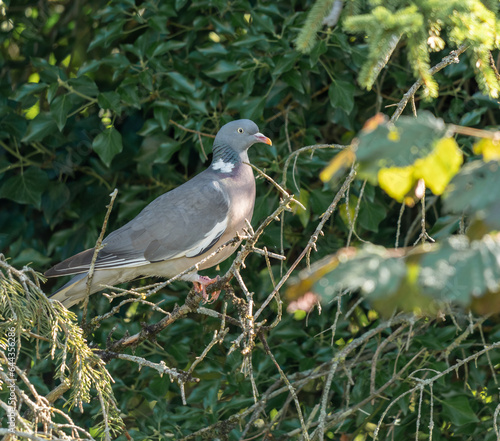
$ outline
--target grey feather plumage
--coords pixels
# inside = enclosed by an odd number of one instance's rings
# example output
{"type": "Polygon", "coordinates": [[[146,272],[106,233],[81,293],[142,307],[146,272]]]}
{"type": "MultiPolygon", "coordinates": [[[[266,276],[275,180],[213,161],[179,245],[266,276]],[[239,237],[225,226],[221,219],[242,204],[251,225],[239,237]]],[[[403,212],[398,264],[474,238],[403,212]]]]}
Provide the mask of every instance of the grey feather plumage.
{"type": "MultiPolygon", "coordinates": [[[[260,133],[254,122],[247,120],[238,120],[227,124],[219,131],[214,142],[214,157],[210,167],[181,186],[157,198],[141,211],[139,215],[119,229],[108,235],[103,241],[104,247],[98,254],[90,294],[103,290],[101,284],[113,285],[144,276],[172,277],[189,268],[214,251],[218,247],[232,238],[245,227],[245,219],[251,220],[255,198],[255,182],[251,167],[243,162],[248,162],[247,149],[256,142],[272,143],[269,139],[260,133]]],[[[78,274],[52,296],[59,300],[69,307],[84,299],[87,291],[87,276],[94,252],[91,248],[56,265],[44,274],[48,277],[78,274]]],[[[224,260],[235,251],[236,247],[228,247],[199,267],[204,269],[214,266],[224,260]]],[[[184,279],[207,285],[206,279],[194,272],[184,275],[184,279]]]]}

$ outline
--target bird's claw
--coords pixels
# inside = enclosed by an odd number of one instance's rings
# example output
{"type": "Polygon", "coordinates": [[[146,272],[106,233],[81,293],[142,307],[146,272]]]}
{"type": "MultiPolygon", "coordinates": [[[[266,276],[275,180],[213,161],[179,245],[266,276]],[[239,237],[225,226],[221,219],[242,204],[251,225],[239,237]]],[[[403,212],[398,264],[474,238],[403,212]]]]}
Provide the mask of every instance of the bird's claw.
{"type": "Polygon", "coordinates": [[[197,282],[193,282],[196,292],[201,292],[203,297],[203,304],[209,303],[208,304],[215,302],[218,298],[220,294],[220,290],[215,291],[211,293],[210,300],[206,291],[206,287],[218,281],[221,277],[217,276],[213,279],[206,276],[200,276],[197,282]]]}

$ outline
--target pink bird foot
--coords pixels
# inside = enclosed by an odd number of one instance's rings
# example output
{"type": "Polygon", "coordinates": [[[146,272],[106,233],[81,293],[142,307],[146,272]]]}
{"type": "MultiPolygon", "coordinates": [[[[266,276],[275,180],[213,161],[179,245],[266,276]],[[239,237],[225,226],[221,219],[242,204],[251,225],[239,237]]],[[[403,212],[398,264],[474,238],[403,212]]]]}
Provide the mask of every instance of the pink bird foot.
{"type": "Polygon", "coordinates": [[[219,296],[221,291],[220,290],[212,292],[210,299],[208,299],[208,295],[206,292],[206,287],[218,281],[220,278],[218,275],[216,278],[212,279],[206,276],[199,276],[199,279],[193,283],[196,292],[202,292],[204,303],[212,303],[217,300],[219,296]]]}

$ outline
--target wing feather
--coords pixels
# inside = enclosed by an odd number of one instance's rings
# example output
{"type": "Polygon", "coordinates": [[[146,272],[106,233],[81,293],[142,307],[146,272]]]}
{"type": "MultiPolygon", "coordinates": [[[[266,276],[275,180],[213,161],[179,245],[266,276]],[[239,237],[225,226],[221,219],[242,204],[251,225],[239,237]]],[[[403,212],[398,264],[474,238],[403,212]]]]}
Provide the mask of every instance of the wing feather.
{"type": "MultiPolygon", "coordinates": [[[[228,195],[211,173],[207,170],[179,187],[157,198],[142,210],[137,217],[104,239],[104,248],[100,251],[95,265],[95,269],[107,269],[140,266],[155,262],[183,257],[195,257],[212,248],[227,228],[229,205],[228,195]]],[[[87,250],[62,262],[49,270],[45,275],[54,276],[83,273],[89,270],[94,250],[87,250]]]]}

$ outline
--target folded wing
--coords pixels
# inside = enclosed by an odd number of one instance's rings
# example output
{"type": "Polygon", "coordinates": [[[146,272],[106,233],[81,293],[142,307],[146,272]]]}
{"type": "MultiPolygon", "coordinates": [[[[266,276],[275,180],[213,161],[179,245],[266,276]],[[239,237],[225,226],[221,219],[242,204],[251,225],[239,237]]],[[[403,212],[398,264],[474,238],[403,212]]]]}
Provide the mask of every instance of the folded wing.
{"type": "MultiPolygon", "coordinates": [[[[159,197],[151,203],[134,219],[104,239],[104,248],[99,252],[94,269],[105,269],[135,267],[161,261],[183,257],[197,257],[214,246],[227,228],[229,205],[228,196],[219,183],[211,178],[209,174],[202,173],[183,185],[159,197]]],[[[95,249],[89,249],[58,264],[44,274],[49,277],[83,273],[88,272],[95,249]]]]}

